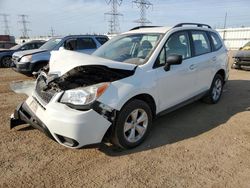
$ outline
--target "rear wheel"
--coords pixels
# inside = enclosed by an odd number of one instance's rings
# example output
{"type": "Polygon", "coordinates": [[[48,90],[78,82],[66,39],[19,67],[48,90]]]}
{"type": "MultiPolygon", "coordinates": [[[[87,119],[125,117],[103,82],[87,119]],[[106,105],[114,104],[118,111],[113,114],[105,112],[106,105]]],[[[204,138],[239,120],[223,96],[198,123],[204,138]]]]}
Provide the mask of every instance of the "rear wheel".
{"type": "Polygon", "coordinates": [[[220,74],[216,74],[214,78],[208,94],[203,100],[205,102],[210,104],[214,104],[218,102],[220,99],[223,89],[223,78],[220,74]]]}
{"type": "Polygon", "coordinates": [[[1,67],[3,67],[7,68],[11,67],[12,61],[11,57],[9,56],[5,56],[7,57],[3,57],[1,61],[1,67]]]}
{"type": "Polygon", "coordinates": [[[152,113],[150,108],[148,104],[144,101],[135,99],[124,106],[118,115],[113,129],[112,136],[112,143],[119,147],[123,148],[127,148],[127,149],[135,147],[141,143],[142,143],[144,139],[145,139],[149,132],[152,124],[152,113]]]}

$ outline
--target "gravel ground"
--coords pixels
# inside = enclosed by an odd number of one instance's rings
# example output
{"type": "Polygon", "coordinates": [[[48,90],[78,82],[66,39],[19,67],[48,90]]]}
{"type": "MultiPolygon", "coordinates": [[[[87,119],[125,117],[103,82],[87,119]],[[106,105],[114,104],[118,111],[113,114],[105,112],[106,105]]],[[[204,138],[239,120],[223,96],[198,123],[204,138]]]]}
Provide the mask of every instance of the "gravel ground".
{"type": "Polygon", "coordinates": [[[155,121],[150,135],[142,145],[132,150],[126,151],[119,151],[103,143],[98,147],[94,147],[75,150],[66,148],[49,139],[42,133],[26,125],[9,130],[9,117],[17,105],[25,99],[26,95],[15,94],[8,88],[11,81],[30,79],[9,69],[0,69],[0,101],[1,105],[0,128],[0,187],[110,187],[236,187],[250,187],[250,71],[231,70],[229,80],[225,87],[221,101],[215,105],[209,105],[199,102],[194,103],[160,118],[155,121]]]}

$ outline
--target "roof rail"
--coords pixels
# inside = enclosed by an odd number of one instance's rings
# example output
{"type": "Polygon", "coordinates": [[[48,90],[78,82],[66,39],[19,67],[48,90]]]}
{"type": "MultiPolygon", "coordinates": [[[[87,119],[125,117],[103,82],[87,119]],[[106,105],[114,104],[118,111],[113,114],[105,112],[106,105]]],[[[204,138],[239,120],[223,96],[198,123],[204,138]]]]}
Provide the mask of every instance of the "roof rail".
{"type": "Polygon", "coordinates": [[[135,27],[131,29],[130,30],[130,31],[139,29],[144,28],[148,28],[161,27],[159,26],[139,26],[135,27]]]}
{"type": "Polygon", "coordinates": [[[207,25],[208,24],[194,23],[180,23],[176,25],[175,24],[174,28],[178,27],[182,27],[184,25],[196,25],[198,27],[203,27],[203,26],[207,27],[211,29],[211,26],[207,25]]]}

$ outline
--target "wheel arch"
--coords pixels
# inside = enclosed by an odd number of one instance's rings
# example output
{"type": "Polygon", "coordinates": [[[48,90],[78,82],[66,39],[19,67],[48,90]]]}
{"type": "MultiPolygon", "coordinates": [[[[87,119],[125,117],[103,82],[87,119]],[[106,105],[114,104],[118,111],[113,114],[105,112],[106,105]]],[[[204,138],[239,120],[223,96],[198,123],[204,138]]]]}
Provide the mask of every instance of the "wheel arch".
{"type": "MultiPolygon", "coordinates": [[[[122,105],[121,109],[127,104],[133,100],[137,99],[146,102],[149,106],[151,110],[153,119],[156,117],[156,104],[154,99],[150,94],[144,93],[140,93],[142,94],[138,94],[132,97],[126,102],[122,105]]],[[[112,124],[107,130],[103,137],[103,139],[109,139],[112,133],[114,126],[113,122],[112,124]]]]}
{"type": "Polygon", "coordinates": [[[224,69],[221,69],[217,71],[215,75],[218,74],[222,76],[224,83],[225,83],[226,74],[224,69]]]}
{"type": "Polygon", "coordinates": [[[144,93],[136,95],[131,98],[124,104],[123,104],[122,108],[128,103],[133,100],[136,99],[141,100],[147,103],[149,106],[151,110],[153,118],[155,118],[156,114],[156,104],[154,99],[151,95],[146,93],[144,93]]]}

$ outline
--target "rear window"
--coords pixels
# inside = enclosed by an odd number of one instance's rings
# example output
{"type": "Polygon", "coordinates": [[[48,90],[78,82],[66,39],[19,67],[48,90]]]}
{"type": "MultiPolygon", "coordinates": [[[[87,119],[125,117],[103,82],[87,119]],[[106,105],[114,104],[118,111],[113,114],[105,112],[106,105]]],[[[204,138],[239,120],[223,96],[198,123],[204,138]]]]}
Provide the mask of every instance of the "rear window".
{"type": "Polygon", "coordinates": [[[212,33],[211,31],[210,35],[211,35],[213,45],[215,49],[216,50],[220,49],[222,47],[222,43],[220,39],[216,33],[212,33]]]}
{"type": "Polygon", "coordinates": [[[96,40],[102,45],[108,41],[108,39],[104,37],[96,37],[96,40]]]}

